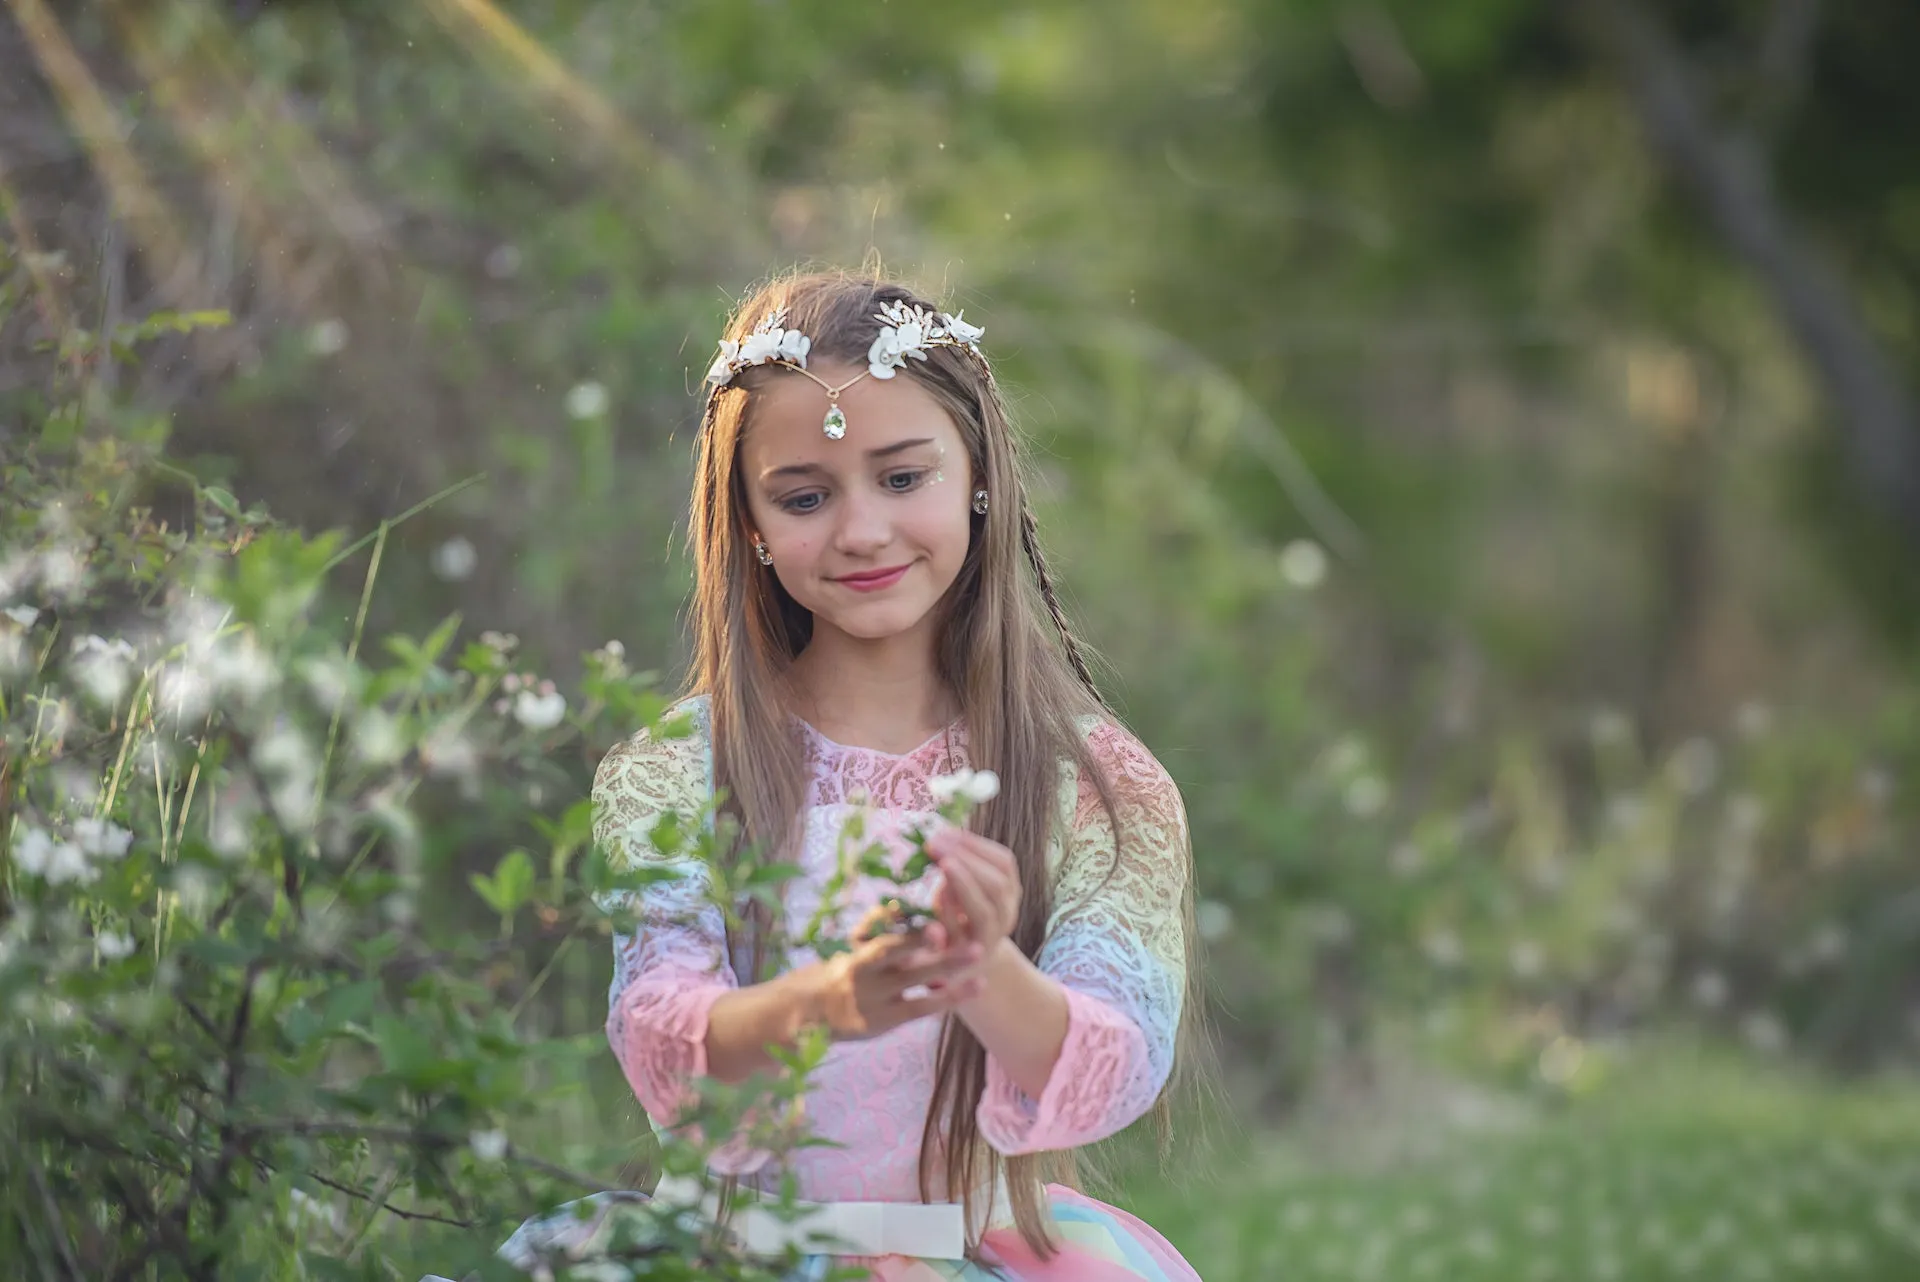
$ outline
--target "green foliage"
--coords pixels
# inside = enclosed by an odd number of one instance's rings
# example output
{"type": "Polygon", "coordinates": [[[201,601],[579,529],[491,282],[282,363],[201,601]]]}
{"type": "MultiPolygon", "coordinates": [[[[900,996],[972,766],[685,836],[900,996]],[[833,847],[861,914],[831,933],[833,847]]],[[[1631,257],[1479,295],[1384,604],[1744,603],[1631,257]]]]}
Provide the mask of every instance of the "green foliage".
{"type": "MultiPolygon", "coordinates": [[[[0,1254],[18,1277],[391,1279],[432,1270],[507,1276],[492,1250],[530,1212],[610,1186],[632,1142],[600,1135],[552,1153],[541,1125],[607,1052],[602,1039],[533,1036],[515,1020],[551,974],[538,957],[631,928],[631,893],[650,880],[593,851],[585,798],[530,808],[523,780],[557,754],[585,758],[658,716],[662,702],[611,646],[589,656],[577,696],[510,664],[513,639],[488,632],[449,666],[460,621],[370,646],[315,609],[339,560],[339,535],[306,536],[201,488],[182,529],[127,501],[155,454],[93,430],[94,408],[49,408],[46,429],[0,456],[9,502],[0,541],[9,609],[0,622],[0,1254]],[[502,924],[490,941],[420,911],[447,873],[427,863],[418,816],[440,795],[489,799],[496,819],[528,840],[472,885],[502,924]]],[[[625,1278],[773,1280],[798,1259],[742,1259],[711,1223],[637,1202],[599,1237],[598,1256],[625,1278]]],[[[781,1076],[708,1092],[690,1119],[707,1134],[743,1134],[777,1151],[804,1140],[792,1108],[825,1048],[816,1039],[786,1058],[781,1076]]],[[[660,1153],[668,1169],[701,1171],[711,1146],[688,1133],[660,1153]]],[[[689,853],[710,858],[711,825],[686,815],[689,853]]],[[[171,331],[187,320],[161,317],[128,333],[171,331]]]]}

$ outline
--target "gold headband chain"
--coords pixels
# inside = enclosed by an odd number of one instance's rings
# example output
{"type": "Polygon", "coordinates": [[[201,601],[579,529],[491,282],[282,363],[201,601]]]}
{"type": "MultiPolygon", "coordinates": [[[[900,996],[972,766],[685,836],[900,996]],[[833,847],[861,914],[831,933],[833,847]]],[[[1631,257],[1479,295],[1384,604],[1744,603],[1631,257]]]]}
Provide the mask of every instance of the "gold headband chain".
{"type": "Polygon", "coordinates": [[[837,397],[865,376],[891,380],[908,359],[926,360],[929,348],[943,346],[969,350],[985,364],[978,343],[984,328],[965,323],[961,314],[937,314],[921,307],[896,301],[884,304],[874,317],[883,324],[867,354],[868,369],[835,388],[805,368],[812,341],[804,332],[782,326],[787,308],[781,307],[762,320],[743,341],[721,340],[719,353],[705,378],[717,388],[726,386],[743,368],[776,363],[806,375],[826,392],[830,406],[823,420],[824,435],[835,440],[845,437],[847,422],[837,397]]]}

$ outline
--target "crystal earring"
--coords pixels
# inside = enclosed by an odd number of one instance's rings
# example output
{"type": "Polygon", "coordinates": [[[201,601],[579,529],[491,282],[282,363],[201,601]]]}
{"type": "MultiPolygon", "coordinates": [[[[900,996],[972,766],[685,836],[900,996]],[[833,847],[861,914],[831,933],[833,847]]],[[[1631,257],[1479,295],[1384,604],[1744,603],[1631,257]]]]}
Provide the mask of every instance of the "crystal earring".
{"type": "Polygon", "coordinates": [[[758,560],[763,566],[770,566],[773,562],[773,556],[763,540],[756,539],[753,546],[758,560]]]}
{"type": "Polygon", "coordinates": [[[985,515],[988,509],[988,493],[984,488],[975,491],[972,502],[972,509],[975,514],[985,515]]]}

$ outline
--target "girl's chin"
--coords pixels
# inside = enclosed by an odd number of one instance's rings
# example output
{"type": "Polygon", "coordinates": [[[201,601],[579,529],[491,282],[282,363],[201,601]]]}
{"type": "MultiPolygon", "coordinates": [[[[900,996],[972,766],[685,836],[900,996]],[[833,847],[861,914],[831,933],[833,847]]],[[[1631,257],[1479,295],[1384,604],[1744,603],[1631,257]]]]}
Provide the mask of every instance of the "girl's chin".
{"type": "Polygon", "coordinates": [[[881,641],[910,631],[926,617],[930,607],[913,608],[894,601],[869,610],[837,610],[831,613],[815,612],[816,625],[822,622],[854,639],[864,641],[881,641]]]}

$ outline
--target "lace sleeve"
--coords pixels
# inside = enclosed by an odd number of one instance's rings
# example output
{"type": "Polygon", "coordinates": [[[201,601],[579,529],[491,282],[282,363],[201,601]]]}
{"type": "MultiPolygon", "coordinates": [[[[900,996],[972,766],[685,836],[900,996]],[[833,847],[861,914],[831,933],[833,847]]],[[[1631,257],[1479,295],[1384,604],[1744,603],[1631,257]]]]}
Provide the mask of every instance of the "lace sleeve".
{"type": "Polygon", "coordinates": [[[1151,1107],[1170,1076],[1186,978],[1182,906],[1188,879],[1188,836],[1184,807],[1176,785],[1142,744],[1118,727],[1101,721],[1087,739],[1112,788],[1120,829],[1120,843],[1091,780],[1080,776],[1054,888],[1053,911],[1037,965],[1066,989],[1069,1032],[1041,1098],[1028,1097],[991,1057],[978,1116],[982,1136],[1003,1155],[1069,1148],[1102,1140],[1139,1118],[1151,1107]]]}
{"type": "MultiPolygon", "coordinates": [[[[662,856],[650,834],[669,812],[688,824],[695,822],[709,793],[708,738],[698,716],[693,735],[679,739],[657,738],[644,731],[609,751],[597,770],[593,790],[593,835],[617,865],[652,864],[673,869],[682,875],[626,894],[638,920],[634,933],[614,935],[614,973],[609,996],[608,1039],[629,1083],[657,1130],[673,1126],[690,1096],[690,1081],[707,1073],[705,1042],[709,1014],[716,999],[737,984],[727,960],[723,918],[710,899],[712,880],[706,863],[692,856],[662,856]]],[[[716,1168],[742,1173],[761,1165],[767,1155],[730,1142],[712,1160],[716,1168]]]]}

